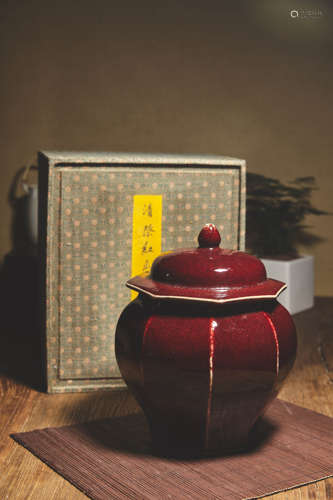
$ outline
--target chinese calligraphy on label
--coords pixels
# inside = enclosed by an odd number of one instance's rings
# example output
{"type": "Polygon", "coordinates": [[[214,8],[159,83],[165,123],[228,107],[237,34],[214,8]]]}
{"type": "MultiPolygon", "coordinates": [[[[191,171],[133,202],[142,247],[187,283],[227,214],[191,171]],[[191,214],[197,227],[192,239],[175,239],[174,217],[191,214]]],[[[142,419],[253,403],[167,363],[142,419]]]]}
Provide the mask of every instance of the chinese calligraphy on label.
{"type": "MultiPolygon", "coordinates": [[[[149,273],[153,261],[161,252],[162,216],[162,195],[134,195],[133,200],[133,224],[132,247],[132,276],[144,273],[149,273]]],[[[132,300],[138,295],[133,290],[131,293],[132,300]]]]}

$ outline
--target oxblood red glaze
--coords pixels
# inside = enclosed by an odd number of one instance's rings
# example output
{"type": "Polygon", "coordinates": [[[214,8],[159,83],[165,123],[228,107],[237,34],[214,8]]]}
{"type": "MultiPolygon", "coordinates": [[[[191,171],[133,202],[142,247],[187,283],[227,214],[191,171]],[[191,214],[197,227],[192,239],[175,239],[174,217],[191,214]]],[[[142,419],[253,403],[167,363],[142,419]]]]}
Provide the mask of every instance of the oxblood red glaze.
{"type": "Polygon", "coordinates": [[[183,249],[173,252],[168,252],[157,257],[154,261],[149,276],[143,275],[136,276],[127,282],[127,286],[133,289],[156,297],[210,300],[222,303],[247,298],[270,297],[274,299],[286,285],[276,280],[267,279],[265,267],[260,260],[253,256],[243,252],[219,248],[220,236],[215,226],[210,224],[204,227],[199,236],[199,247],[194,249],[183,249]]]}
{"type": "Polygon", "coordinates": [[[148,277],[139,275],[131,279],[126,283],[128,287],[139,292],[146,293],[152,297],[164,299],[170,298],[174,299],[206,301],[220,303],[232,302],[249,299],[268,298],[276,298],[281,291],[286,287],[282,282],[272,279],[268,279],[254,285],[234,286],[218,286],[214,287],[200,286],[186,287],[178,284],[171,284],[163,282],[158,282],[148,277]]]}
{"type": "Polygon", "coordinates": [[[262,262],[253,256],[239,251],[226,250],[218,248],[204,248],[199,247],[198,249],[184,249],[171,253],[163,254],[154,261],[151,271],[151,279],[158,282],[175,283],[190,287],[201,286],[215,287],[221,285],[221,280],[224,286],[228,285],[239,286],[250,284],[256,284],[266,279],[266,272],[262,262]]]}
{"type": "Polygon", "coordinates": [[[202,248],[209,248],[218,247],[221,242],[221,238],[219,233],[216,227],[212,224],[206,224],[202,229],[199,234],[198,239],[199,247],[202,248]]]}
{"type": "MultiPolygon", "coordinates": [[[[288,312],[274,299],[259,299],[243,300],[225,304],[193,300],[157,299],[143,293],[126,307],[118,322],[116,334],[116,355],[122,375],[146,414],[151,429],[154,447],[164,453],[215,453],[245,448],[249,432],[257,419],[276,395],[293,364],[296,353],[296,334],[293,322],[288,312]]],[[[216,242],[216,233],[211,239],[216,242]]],[[[203,246],[200,251],[209,250],[203,246]]]]}

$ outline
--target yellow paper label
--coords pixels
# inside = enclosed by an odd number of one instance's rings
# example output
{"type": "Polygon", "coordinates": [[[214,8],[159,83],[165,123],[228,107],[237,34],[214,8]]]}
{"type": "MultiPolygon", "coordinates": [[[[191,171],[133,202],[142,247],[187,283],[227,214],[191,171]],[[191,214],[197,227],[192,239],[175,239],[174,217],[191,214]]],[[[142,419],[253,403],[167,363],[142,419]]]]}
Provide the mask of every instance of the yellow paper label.
{"type": "MultiPolygon", "coordinates": [[[[153,261],[161,252],[162,216],[162,195],[134,195],[133,200],[133,221],[132,244],[132,276],[144,273],[149,273],[153,261]]],[[[137,297],[137,292],[131,290],[131,296],[132,300],[137,297]]]]}

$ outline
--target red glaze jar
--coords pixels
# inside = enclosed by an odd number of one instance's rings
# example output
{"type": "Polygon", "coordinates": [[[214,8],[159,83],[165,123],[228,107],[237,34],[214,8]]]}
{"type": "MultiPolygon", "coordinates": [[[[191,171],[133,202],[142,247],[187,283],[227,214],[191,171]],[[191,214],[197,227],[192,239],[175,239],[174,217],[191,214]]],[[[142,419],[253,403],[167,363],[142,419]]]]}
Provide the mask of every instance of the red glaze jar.
{"type": "Polygon", "coordinates": [[[276,396],[292,366],[296,355],[296,331],[291,317],[285,308],[275,299],[285,287],[283,283],[267,278],[264,266],[259,259],[243,252],[219,248],[220,236],[215,226],[208,224],[199,233],[199,248],[180,250],[163,254],[154,261],[149,276],[139,275],[129,280],[126,286],[139,292],[139,296],[126,307],[119,319],[116,332],[116,356],[122,376],[144,411],[149,423],[155,448],[162,453],[212,454],[242,449],[247,445],[249,432],[258,418],[276,396]]]}

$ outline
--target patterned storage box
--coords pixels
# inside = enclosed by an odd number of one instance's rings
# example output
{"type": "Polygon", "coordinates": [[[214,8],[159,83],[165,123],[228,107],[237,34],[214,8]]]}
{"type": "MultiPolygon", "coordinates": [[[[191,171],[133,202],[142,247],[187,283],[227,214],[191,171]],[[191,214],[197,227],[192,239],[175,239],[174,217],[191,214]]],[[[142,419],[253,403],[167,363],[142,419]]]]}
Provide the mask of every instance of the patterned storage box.
{"type": "Polygon", "coordinates": [[[245,161],[228,157],[99,153],[73,153],[47,152],[39,154],[40,218],[42,297],[42,314],[45,336],[47,375],[47,391],[52,392],[76,391],[124,387],[114,355],[114,333],[119,314],[134,294],[123,285],[129,277],[149,269],[154,258],[162,251],[196,245],[196,236],[206,222],[214,222],[221,231],[223,247],[244,249],[245,223],[245,161]]]}

